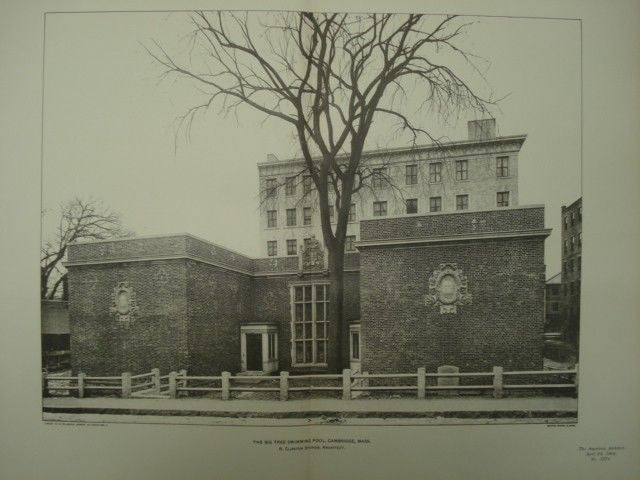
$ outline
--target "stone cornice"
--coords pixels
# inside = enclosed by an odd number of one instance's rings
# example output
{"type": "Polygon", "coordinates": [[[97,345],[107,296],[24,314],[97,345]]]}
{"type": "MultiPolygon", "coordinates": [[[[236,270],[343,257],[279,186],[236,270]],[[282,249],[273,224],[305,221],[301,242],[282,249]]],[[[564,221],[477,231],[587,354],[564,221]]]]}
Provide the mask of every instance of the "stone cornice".
{"type": "MultiPolygon", "coordinates": [[[[505,136],[482,140],[467,140],[448,142],[439,144],[430,144],[411,147],[403,147],[384,149],[378,149],[365,151],[362,155],[363,159],[367,159],[378,156],[385,155],[398,155],[410,153],[425,153],[429,154],[436,153],[444,154],[451,150],[469,150],[486,147],[504,146],[510,144],[515,145],[515,151],[519,151],[527,136],[526,134],[519,135],[505,136]]],[[[259,171],[265,168],[301,164],[305,163],[303,158],[291,158],[283,160],[259,162],[257,164],[259,171]]],[[[321,156],[314,156],[312,160],[321,160],[321,156]]],[[[343,158],[347,158],[346,154],[343,158]]]]}

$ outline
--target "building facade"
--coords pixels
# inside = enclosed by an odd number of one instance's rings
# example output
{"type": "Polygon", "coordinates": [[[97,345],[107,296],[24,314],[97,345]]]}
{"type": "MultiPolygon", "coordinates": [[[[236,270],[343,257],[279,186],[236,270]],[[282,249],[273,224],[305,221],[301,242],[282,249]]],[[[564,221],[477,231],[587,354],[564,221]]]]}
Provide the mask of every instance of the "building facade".
{"type": "Polygon", "coordinates": [[[559,273],[546,280],[545,289],[545,334],[551,337],[557,337],[564,328],[564,313],[565,309],[564,300],[564,296],[562,292],[562,275],[559,273]]]}
{"type": "Polygon", "coordinates": [[[582,224],[583,220],[582,205],[582,197],[567,206],[562,206],[561,212],[562,226],[561,240],[562,244],[562,294],[564,298],[565,337],[576,344],[579,331],[580,303],[582,260],[582,224]]]}
{"type": "MultiPolygon", "coordinates": [[[[495,120],[481,120],[468,122],[468,140],[429,145],[419,147],[369,151],[362,154],[362,171],[371,174],[367,186],[354,195],[347,232],[346,251],[355,251],[354,243],[360,240],[360,221],[377,217],[463,211],[479,211],[518,205],[518,156],[527,135],[496,136],[495,120]]],[[[317,196],[310,176],[306,175],[304,161],[300,159],[279,160],[272,155],[268,155],[268,161],[258,164],[259,183],[261,191],[260,228],[260,245],[264,256],[295,256],[305,240],[311,237],[322,238],[317,196]]]]}

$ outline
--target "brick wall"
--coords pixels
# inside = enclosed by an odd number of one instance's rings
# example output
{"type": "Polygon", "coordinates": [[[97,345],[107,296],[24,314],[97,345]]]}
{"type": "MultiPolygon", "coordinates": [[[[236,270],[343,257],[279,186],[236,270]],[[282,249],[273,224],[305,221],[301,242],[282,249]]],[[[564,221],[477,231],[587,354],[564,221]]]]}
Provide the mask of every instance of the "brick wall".
{"type": "Polygon", "coordinates": [[[147,372],[156,367],[165,372],[184,368],[188,358],[186,328],[187,323],[186,278],[187,268],[184,260],[136,262],[69,267],[69,306],[72,368],[74,372],[82,371],[91,375],[118,375],[125,371],[136,373],[147,372]],[[128,327],[119,323],[110,311],[113,291],[117,284],[124,281],[128,282],[135,292],[138,314],[134,321],[128,327]]]}
{"type": "Polygon", "coordinates": [[[189,358],[188,371],[196,375],[217,375],[223,371],[236,372],[240,370],[240,323],[252,316],[253,295],[249,276],[199,262],[188,260],[187,265],[187,301],[188,323],[187,333],[189,358]]]}
{"type": "Polygon", "coordinates": [[[371,372],[411,372],[422,365],[432,372],[440,365],[456,365],[463,371],[481,371],[499,365],[509,369],[542,369],[542,340],[544,317],[544,239],[529,238],[475,241],[416,247],[388,248],[366,248],[361,251],[361,293],[363,361],[362,368],[371,372]],[[473,298],[471,305],[458,306],[457,314],[441,314],[438,306],[424,304],[424,296],[428,291],[428,278],[440,263],[456,263],[468,280],[468,290],[473,298]]]}
{"type": "Polygon", "coordinates": [[[544,228],[544,207],[538,207],[534,208],[527,207],[523,208],[507,208],[498,210],[459,212],[455,214],[438,213],[434,214],[365,220],[360,223],[362,241],[408,238],[420,238],[439,235],[452,235],[529,230],[540,229],[544,228]]]}

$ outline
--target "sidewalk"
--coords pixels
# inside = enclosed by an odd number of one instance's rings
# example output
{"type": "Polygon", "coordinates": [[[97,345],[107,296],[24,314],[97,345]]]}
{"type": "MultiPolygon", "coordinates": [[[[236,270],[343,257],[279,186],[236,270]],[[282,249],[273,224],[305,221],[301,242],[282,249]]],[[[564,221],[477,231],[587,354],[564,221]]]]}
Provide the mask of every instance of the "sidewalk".
{"type": "Polygon", "coordinates": [[[43,411],[47,413],[64,414],[101,414],[105,415],[225,417],[231,419],[247,418],[276,419],[302,419],[318,417],[407,419],[442,418],[494,419],[503,418],[519,419],[534,418],[561,418],[568,422],[575,421],[577,416],[577,399],[564,397],[529,397],[523,398],[450,397],[446,398],[412,399],[359,399],[346,401],[339,399],[317,399],[284,401],[270,400],[246,400],[238,399],[225,401],[207,398],[160,399],[78,398],[43,398],[43,411]]]}

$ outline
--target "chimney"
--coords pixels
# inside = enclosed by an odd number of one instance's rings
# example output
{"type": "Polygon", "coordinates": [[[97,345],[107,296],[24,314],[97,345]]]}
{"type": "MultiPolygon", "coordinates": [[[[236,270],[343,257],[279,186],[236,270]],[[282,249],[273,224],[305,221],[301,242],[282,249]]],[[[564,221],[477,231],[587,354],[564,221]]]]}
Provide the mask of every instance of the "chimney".
{"type": "Polygon", "coordinates": [[[468,121],[468,139],[472,141],[479,140],[485,140],[497,137],[496,136],[496,122],[493,118],[491,119],[484,119],[478,120],[468,121]]]}

